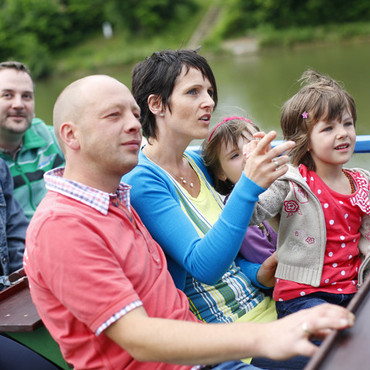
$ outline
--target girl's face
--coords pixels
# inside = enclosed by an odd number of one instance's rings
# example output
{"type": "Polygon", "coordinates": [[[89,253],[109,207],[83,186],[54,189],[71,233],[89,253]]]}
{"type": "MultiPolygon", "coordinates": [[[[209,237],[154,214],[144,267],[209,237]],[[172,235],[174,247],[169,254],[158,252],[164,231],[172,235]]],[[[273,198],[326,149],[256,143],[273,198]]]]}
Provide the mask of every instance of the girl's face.
{"type": "MultiPolygon", "coordinates": [[[[243,146],[255,138],[248,131],[244,131],[243,136],[240,136],[236,146],[231,142],[227,144],[223,142],[220,148],[219,159],[221,170],[222,170],[218,177],[220,180],[224,181],[227,179],[235,184],[239,179],[242,173],[245,163],[245,157],[243,154],[243,146]]],[[[255,130],[251,131],[254,132],[255,130]]]]}
{"type": "Polygon", "coordinates": [[[188,73],[184,67],[178,78],[170,98],[171,112],[167,107],[164,113],[167,124],[166,129],[166,134],[170,135],[171,133],[178,135],[188,140],[199,139],[206,138],[209,132],[210,119],[214,109],[213,92],[212,86],[208,79],[204,78],[201,72],[194,68],[190,68],[188,73]]]}
{"type": "Polygon", "coordinates": [[[353,118],[352,117],[347,109],[343,114],[341,119],[336,119],[328,122],[321,119],[313,128],[310,137],[310,143],[309,148],[311,155],[316,167],[316,172],[325,171],[330,167],[335,166],[341,167],[350,160],[354,150],[356,139],[356,135],[353,118]]]}

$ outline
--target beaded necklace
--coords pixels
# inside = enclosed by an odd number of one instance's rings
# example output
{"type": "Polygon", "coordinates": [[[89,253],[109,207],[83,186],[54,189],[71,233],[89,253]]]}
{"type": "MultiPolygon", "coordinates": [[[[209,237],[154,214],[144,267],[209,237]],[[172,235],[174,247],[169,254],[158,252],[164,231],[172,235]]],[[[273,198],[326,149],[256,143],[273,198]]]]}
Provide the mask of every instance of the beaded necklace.
{"type": "MultiPolygon", "coordinates": [[[[160,166],[162,168],[172,176],[176,178],[177,180],[177,181],[181,182],[184,186],[189,185],[190,188],[192,188],[194,187],[194,183],[192,181],[188,182],[183,176],[179,176],[172,172],[171,172],[160,166]]],[[[151,156],[150,154],[149,156],[147,151],[145,151],[145,153],[146,157],[159,166],[156,162],[151,156]]]]}
{"type": "MultiPolygon", "coordinates": [[[[187,180],[183,179],[185,178],[181,176],[180,177],[174,174],[172,174],[172,175],[185,185],[187,184],[187,180]]],[[[194,187],[194,183],[193,182],[189,182],[189,186],[192,188],[194,187]]]]}

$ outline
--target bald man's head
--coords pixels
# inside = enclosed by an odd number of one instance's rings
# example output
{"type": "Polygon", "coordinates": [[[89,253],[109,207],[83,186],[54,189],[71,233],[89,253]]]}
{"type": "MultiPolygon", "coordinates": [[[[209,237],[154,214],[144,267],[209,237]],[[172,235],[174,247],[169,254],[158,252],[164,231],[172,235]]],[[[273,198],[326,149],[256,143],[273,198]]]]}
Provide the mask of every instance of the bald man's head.
{"type": "Polygon", "coordinates": [[[92,178],[119,178],[133,168],[137,163],[141,142],[140,109],[129,89],[123,84],[114,78],[104,75],[92,75],[73,82],[64,89],[56,101],[54,108],[54,127],[66,160],[66,168],[69,178],[80,179],[85,175],[92,178]]]}
{"type": "Polygon", "coordinates": [[[60,137],[60,127],[65,122],[72,122],[78,125],[78,123],[84,116],[86,111],[88,111],[89,103],[93,103],[94,94],[97,89],[99,89],[99,85],[106,82],[124,85],[117,80],[107,75],[91,75],[77,80],[68,85],[60,94],[55,103],[53,113],[53,123],[56,136],[64,153],[64,144],[60,137]]]}

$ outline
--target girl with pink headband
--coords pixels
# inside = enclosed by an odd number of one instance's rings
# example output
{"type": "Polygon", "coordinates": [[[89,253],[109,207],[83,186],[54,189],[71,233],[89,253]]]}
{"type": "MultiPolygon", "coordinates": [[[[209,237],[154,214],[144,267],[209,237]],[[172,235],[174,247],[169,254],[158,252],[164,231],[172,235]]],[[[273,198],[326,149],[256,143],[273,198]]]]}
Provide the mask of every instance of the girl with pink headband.
{"type": "MultiPolygon", "coordinates": [[[[213,128],[207,140],[203,141],[202,152],[204,162],[212,178],[215,190],[225,197],[225,204],[235,184],[239,179],[242,174],[245,161],[244,149],[244,145],[255,139],[254,135],[261,130],[252,121],[244,117],[233,116],[225,118],[213,128]]],[[[255,263],[262,263],[275,252],[277,239],[277,235],[274,229],[266,222],[262,222],[257,226],[250,226],[247,231],[240,249],[240,256],[249,261],[255,263]]],[[[276,263],[275,254],[270,260],[272,269],[276,263]]],[[[274,284],[273,278],[270,284],[274,284]]],[[[244,263],[242,258],[239,262],[244,263]]]]}

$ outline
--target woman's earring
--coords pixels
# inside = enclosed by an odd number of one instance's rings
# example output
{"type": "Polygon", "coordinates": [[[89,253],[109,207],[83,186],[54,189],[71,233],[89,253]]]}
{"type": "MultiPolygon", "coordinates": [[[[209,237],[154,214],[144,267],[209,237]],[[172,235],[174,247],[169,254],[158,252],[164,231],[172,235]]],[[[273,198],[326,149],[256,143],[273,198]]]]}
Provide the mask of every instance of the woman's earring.
{"type": "Polygon", "coordinates": [[[159,116],[162,117],[165,115],[162,113],[160,113],[159,116]]]}

